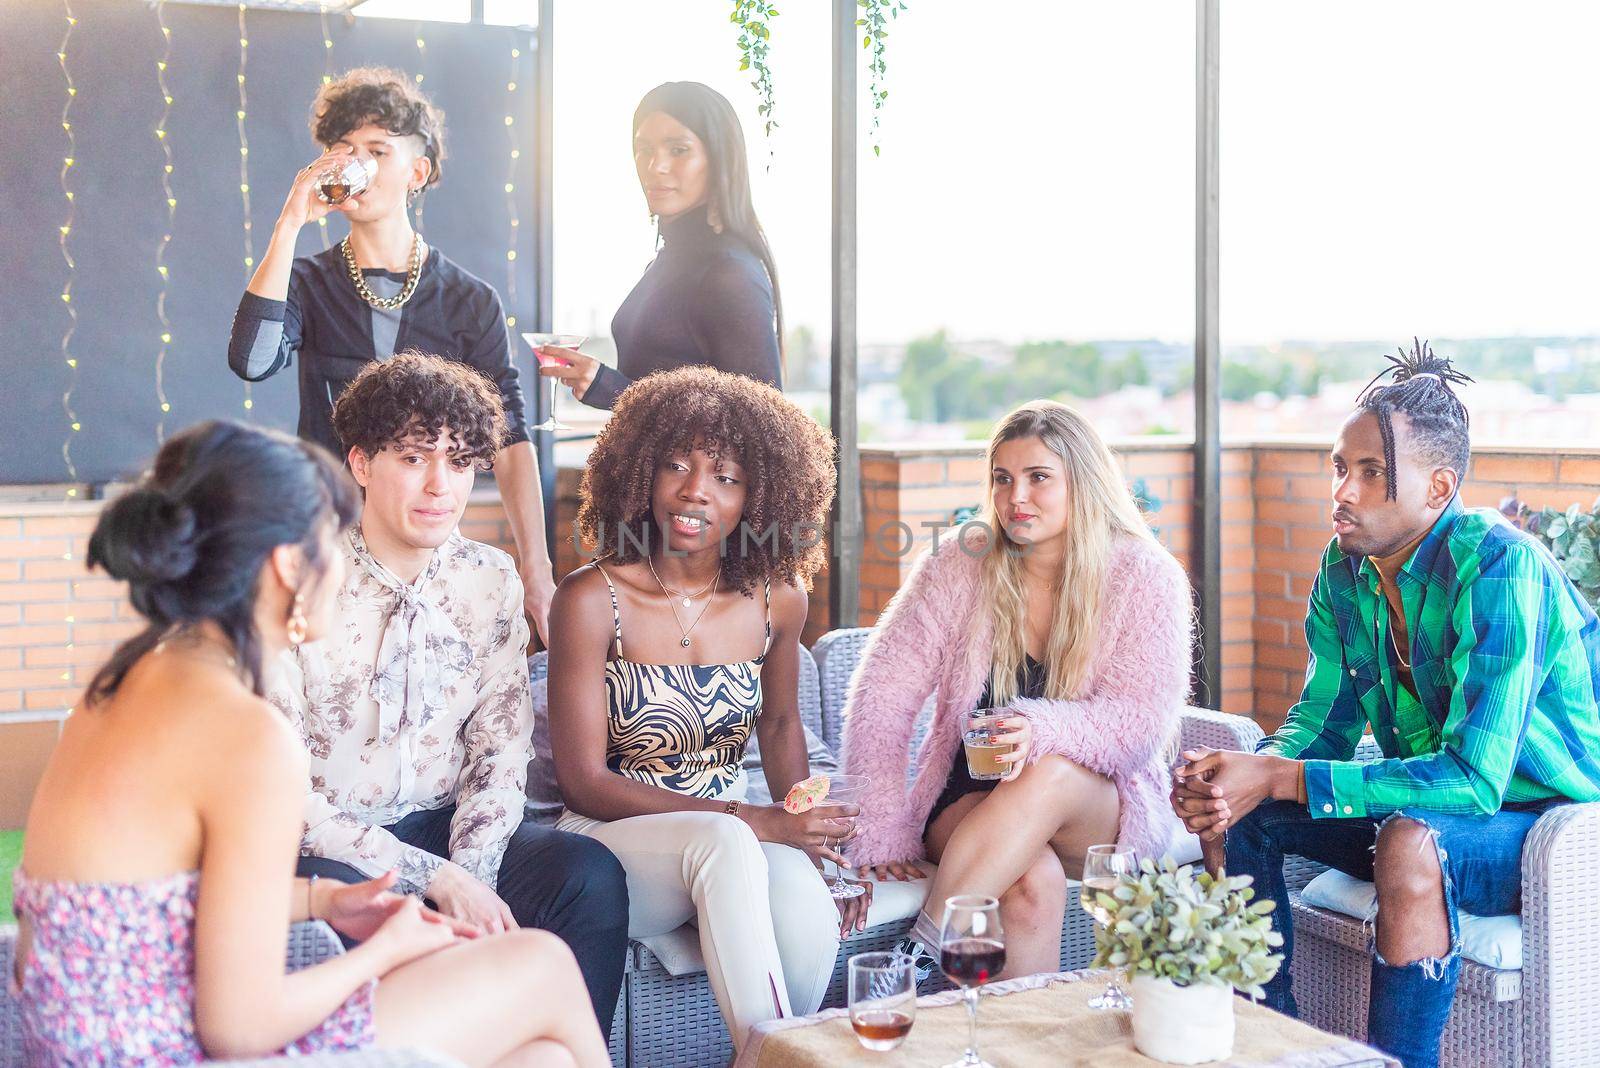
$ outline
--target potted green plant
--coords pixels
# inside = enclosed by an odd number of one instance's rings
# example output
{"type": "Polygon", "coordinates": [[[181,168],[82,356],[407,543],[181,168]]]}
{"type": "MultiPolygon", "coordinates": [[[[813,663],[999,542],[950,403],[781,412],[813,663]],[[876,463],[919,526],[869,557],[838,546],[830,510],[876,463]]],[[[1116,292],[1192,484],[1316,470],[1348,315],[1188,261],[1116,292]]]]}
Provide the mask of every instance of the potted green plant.
{"type": "Polygon", "coordinates": [[[1600,613],[1600,496],[1585,510],[1581,504],[1573,503],[1564,511],[1549,507],[1535,510],[1512,495],[1501,500],[1500,510],[1512,523],[1539,540],[1549,549],[1565,573],[1592,608],[1600,613]]]}
{"type": "Polygon", "coordinates": [[[1145,858],[1136,874],[1123,875],[1113,890],[1096,892],[1094,902],[1110,921],[1097,927],[1095,967],[1127,968],[1132,976],[1133,1036],[1136,1047],[1147,1056],[1166,1063],[1195,1064],[1231,1056],[1234,1036],[1233,991],[1260,997],[1263,984],[1276,974],[1284,958],[1271,951],[1282,944],[1282,936],[1271,928],[1272,901],[1255,901],[1250,876],[1214,876],[1168,858],[1158,864],[1145,858]]]}

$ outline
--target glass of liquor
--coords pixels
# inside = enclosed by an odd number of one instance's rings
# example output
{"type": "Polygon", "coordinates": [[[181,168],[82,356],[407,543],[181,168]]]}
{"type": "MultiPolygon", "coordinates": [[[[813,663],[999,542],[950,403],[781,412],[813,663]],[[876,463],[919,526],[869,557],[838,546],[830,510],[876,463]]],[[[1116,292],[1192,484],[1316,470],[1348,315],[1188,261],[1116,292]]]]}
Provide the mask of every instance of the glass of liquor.
{"type": "MultiPolygon", "coordinates": [[[[531,347],[540,366],[565,366],[569,362],[558,357],[546,354],[542,351],[545,347],[562,348],[576,350],[587,340],[587,336],[549,333],[526,332],[521,335],[531,347]]],[[[557,418],[556,411],[557,396],[561,383],[559,379],[550,378],[550,409],[545,420],[529,429],[538,431],[553,432],[573,429],[557,418]]]]}
{"type": "Polygon", "coordinates": [[[1005,736],[1001,731],[1001,725],[1008,717],[1008,713],[991,709],[976,709],[966,713],[964,718],[963,743],[970,777],[975,780],[988,781],[1001,779],[1012,769],[999,758],[1011,754],[1016,743],[1003,740],[1005,736]]]}
{"type": "MultiPolygon", "coordinates": [[[[1099,926],[1104,927],[1111,925],[1112,917],[1109,911],[1098,904],[1095,899],[1098,893],[1112,894],[1122,876],[1136,872],[1138,867],[1136,852],[1110,844],[1091,845],[1086,852],[1080,895],[1080,904],[1099,926]]],[[[1097,1010],[1127,1010],[1133,1007],[1133,1000],[1120,986],[1120,971],[1113,970],[1103,993],[1088,1001],[1088,1007],[1097,1010]]]]}
{"type": "Polygon", "coordinates": [[[377,162],[369,157],[359,157],[352,155],[343,161],[331,164],[321,172],[317,180],[317,195],[325,204],[336,205],[364,191],[377,171],[377,162]]]}
{"type": "MultiPolygon", "coordinates": [[[[871,781],[866,775],[837,774],[830,776],[828,795],[816,806],[819,810],[838,804],[859,805],[871,781]]],[[[828,885],[830,895],[836,899],[850,899],[865,893],[866,888],[862,883],[846,881],[843,870],[836,865],[834,878],[828,885]]],[[[848,818],[835,816],[836,819],[848,818]]]]}
{"type": "Polygon", "coordinates": [[[914,1024],[916,1010],[916,987],[914,963],[908,955],[884,952],[874,952],[854,955],[848,959],[848,1004],[852,1026],[863,1047],[874,1052],[886,1052],[899,1047],[914,1024]]]}
{"type": "Polygon", "coordinates": [[[945,976],[961,988],[969,1018],[969,1044],[962,1059],[949,1064],[944,1068],[993,1068],[978,1054],[976,1021],[979,989],[1004,967],[1006,953],[998,899],[989,896],[960,895],[947,898],[940,937],[940,966],[945,976]]]}

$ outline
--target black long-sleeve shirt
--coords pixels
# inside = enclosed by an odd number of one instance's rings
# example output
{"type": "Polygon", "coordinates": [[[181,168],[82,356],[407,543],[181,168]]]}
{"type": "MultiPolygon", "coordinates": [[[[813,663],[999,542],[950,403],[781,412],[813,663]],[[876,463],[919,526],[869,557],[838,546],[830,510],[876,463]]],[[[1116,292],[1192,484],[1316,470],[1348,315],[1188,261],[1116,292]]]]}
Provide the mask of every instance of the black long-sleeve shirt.
{"type": "MultiPolygon", "coordinates": [[[[228,355],[231,370],[248,381],[260,381],[286,368],[299,356],[299,436],[325,446],[338,457],[345,453],[332,424],[332,404],[364,365],[411,349],[469,363],[498,386],[505,406],[509,432],[504,445],[528,440],[524,399],[512,355],[501,302],[494,289],[430,247],[412,297],[397,310],[374,309],[355,291],[338,245],[294,262],[286,301],[279,301],[244,292],[233,322],[228,355]]],[[[389,297],[401,291],[406,275],[369,268],[362,273],[375,295],[389,297]]]]}
{"type": "Polygon", "coordinates": [[[695,364],[746,375],[782,389],[773,287],[761,260],[743,240],[729,231],[718,235],[707,223],[705,209],[698,209],[662,225],[664,246],[615,314],[611,327],[618,354],[617,369],[602,365],[582,401],[594,407],[609,409],[632,381],[654,372],[695,364]]]}

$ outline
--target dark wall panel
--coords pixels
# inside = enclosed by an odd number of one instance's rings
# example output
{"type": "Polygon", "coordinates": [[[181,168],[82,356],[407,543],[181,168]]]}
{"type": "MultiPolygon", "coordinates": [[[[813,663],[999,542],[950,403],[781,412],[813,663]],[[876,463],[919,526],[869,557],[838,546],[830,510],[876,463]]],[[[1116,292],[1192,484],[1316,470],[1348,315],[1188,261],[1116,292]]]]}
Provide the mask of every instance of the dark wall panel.
{"type": "MultiPolygon", "coordinates": [[[[226,345],[233,312],[247,279],[237,129],[239,41],[237,9],[165,4],[161,15],[172,32],[166,82],[174,101],[165,124],[173,155],[172,188],[177,204],[166,260],[170,278],[166,307],[173,337],[165,362],[165,387],[172,410],[163,416],[156,397],[155,362],[161,345],[156,254],[167,225],[162,150],[154,132],[164,106],[156,75],[163,44],[154,6],[125,0],[76,0],[67,63],[77,90],[69,113],[77,148],[67,181],[76,198],[68,247],[77,264],[72,303],[80,318],[70,347],[79,364],[75,385],[59,348],[69,319],[60,295],[69,272],[57,243],[69,207],[57,179],[68,142],[60,121],[67,88],[56,55],[66,26],[62,4],[29,0],[0,0],[0,431],[0,483],[59,482],[70,478],[61,447],[70,436],[77,481],[102,482],[135,475],[153,452],[163,417],[167,434],[204,418],[236,416],[292,431],[297,400],[292,370],[253,387],[253,409],[244,409],[245,387],[226,367],[226,345]],[[61,400],[70,385],[81,432],[71,433],[61,400]]],[[[534,46],[529,31],[497,27],[420,23],[426,50],[420,66],[415,22],[328,17],[335,70],[375,62],[425,74],[423,86],[447,114],[448,150],[444,183],[423,201],[424,237],[500,291],[510,314],[531,324],[534,293],[534,46]],[[514,262],[506,259],[513,240],[505,184],[513,166],[520,220],[514,262]],[[511,136],[523,151],[513,165],[511,136]]],[[[318,154],[306,128],[309,107],[326,65],[319,15],[252,10],[247,13],[246,124],[254,253],[259,262],[293,174],[318,154]]],[[[299,238],[300,255],[323,248],[317,226],[307,226],[299,238]]],[[[344,236],[336,216],[327,227],[330,241],[344,236]]]]}

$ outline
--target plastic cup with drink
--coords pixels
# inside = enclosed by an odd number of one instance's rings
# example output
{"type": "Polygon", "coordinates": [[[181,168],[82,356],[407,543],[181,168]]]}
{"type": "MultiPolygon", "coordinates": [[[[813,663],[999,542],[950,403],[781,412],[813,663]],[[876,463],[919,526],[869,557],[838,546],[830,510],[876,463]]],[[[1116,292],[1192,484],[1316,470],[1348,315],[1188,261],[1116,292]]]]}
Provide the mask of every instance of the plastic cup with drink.
{"type": "Polygon", "coordinates": [[[1011,770],[1011,765],[1000,759],[1014,752],[1016,743],[1007,739],[1010,733],[1002,726],[1012,714],[1000,709],[974,709],[964,714],[963,726],[963,742],[969,773],[972,779],[979,781],[1002,780],[1011,770]]]}

